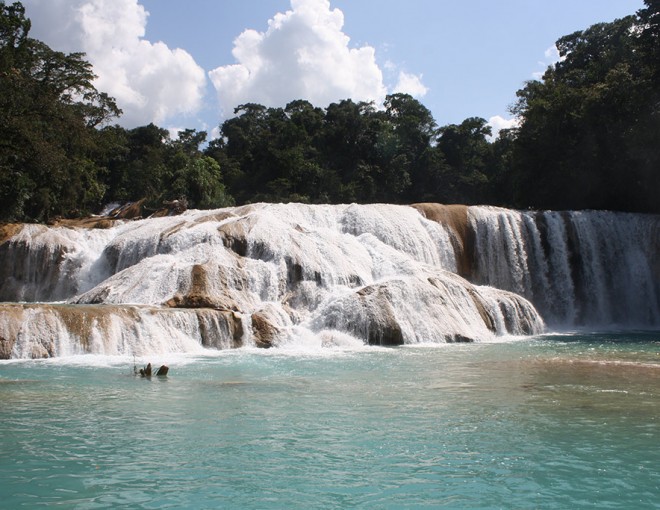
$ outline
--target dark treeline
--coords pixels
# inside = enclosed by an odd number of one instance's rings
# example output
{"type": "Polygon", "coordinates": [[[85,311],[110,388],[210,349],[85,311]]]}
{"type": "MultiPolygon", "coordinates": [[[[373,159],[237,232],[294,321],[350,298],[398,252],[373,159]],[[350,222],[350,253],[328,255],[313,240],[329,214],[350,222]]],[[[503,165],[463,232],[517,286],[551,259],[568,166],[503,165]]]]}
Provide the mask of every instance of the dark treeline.
{"type": "Polygon", "coordinates": [[[29,37],[30,24],[20,3],[0,4],[0,221],[46,221],[57,216],[73,217],[99,211],[103,204],[146,199],[146,207],[158,208],[165,200],[184,199],[189,207],[208,208],[260,201],[292,201],[314,203],[376,202],[405,203],[428,201],[450,203],[489,204],[520,208],[586,209],[591,208],[660,213],[660,0],[645,0],[646,7],[633,15],[563,37],[556,43],[562,60],[548,68],[541,81],[526,82],[511,110],[521,122],[518,128],[502,131],[494,142],[485,118],[469,118],[458,124],[438,126],[429,109],[405,93],[388,95],[381,109],[370,103],[345,100],[320,108],[300,99],[278,109],[255,104],[242,105],[220,126],[221,136],[206,144],[207,132],[186,129],[172,140],[167,131],[153,124],[128,130],[110,122],[121,114],[113,99],[94,89],[92,68],[81,53],[60,53],[29,37]]]}

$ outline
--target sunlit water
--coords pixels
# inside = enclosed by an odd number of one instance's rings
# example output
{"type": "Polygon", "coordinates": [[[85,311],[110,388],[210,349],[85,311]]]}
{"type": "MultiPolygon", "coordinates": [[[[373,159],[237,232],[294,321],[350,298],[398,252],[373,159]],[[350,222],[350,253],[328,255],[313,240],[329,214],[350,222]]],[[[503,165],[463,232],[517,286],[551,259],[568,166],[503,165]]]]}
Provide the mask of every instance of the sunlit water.
{"type": "Polygon", "coordinates": [[[169,364],[168,377],[145,379],[134,376],[132,358],[82,357],[46,361],[0,362],[0,508],[18,508],[352,508],[660,508],[660,333],[550,336],[500,343],[344,350],[235,350],[193,357],[138,359],[137,363],[169,364]]]}

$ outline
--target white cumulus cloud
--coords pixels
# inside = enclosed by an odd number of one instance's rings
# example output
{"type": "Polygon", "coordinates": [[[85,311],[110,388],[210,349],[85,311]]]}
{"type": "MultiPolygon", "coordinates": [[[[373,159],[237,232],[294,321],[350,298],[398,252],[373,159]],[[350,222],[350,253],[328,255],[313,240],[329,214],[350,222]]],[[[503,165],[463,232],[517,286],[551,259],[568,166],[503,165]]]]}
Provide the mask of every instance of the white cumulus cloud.
{"type": "Polygon", "coordinates": [[[489,117],[488,124],[491,128],[492,134],[490,139],[495,139],[499,136],[499,132],[503,129],[515,128],[520,126],[520,119],[516,118],[507,119],[499,115],[495,115],[497,116],[489,117]]]}
{"type": "Polygon", "coordinates": [[[269,106],[282,106],[293,99],[305,99],[321,107],[341,99],[347,99],[382,102],[387,92],[382,72],[376,62],[374,48],[367,45],[357,48],[350,47],[350,38],[343,32],[344,16],[339,9],[331,9],[329,0],[291,0],[291,10],[277,14],[269,20],[266,32],[245,29],[234,41],[233,55],[237,63],[219,67],[209,72],[209,76],[217,92],[221,110],[224,116],[231,116],[235,107],[243,103],[254,102],[269,106]]]}
{"type": "Polygon", "coordinates": [[[422,76],[407,73],[400,70],[397,84],[394,88],[394,92],[405,93],[417,98],[420,98],[426,95],[428,89],[422,82],[422,76]]]}
{"type": "Polygon", "coordinates": [[[31,36],[43,41],[54,49],[67,52],[82,51],[93,66],[97,78],[95,86],[116,99],[119,107],[125,111],[119,122],[128,127],[154,122],[159,124],[176,115],[194,113],[201,108],[206,81],[205,72],[194,60],[190,54],[181,49],[171,49],[162,42],[152,43],[144,38],[148,14],[138,0],[23,0],[27,15],[32,21],[31,36]]]}
{"type": "Polygon", "coordinates": [[[544,51],[544,60],[538,61],[538,65],[543,68],[543,70],[532,73],[533,78],[537,80],[542,80],[543,76],[545,72],[548,67],[557,63],[564,60],[566,57],[560,57],[558,48],[553,44],[544,51]]]}

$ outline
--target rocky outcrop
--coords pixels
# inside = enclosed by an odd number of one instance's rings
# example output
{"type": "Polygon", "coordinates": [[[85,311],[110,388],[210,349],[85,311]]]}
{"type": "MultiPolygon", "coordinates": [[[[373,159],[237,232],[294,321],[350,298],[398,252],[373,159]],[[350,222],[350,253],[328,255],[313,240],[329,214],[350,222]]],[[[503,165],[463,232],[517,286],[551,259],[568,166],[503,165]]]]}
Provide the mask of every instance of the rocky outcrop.
{"type": "Polygon", "coordinates": [[[242,316],[238,313],[229,311],[223,311],[200,308],[195,310],[199,326],[202,344],[205,348],[216,349],[237,348],[244,346],[244,337],[245,333],[242,316]]]}
{"type": "Polygon", "coordinates": [[[292,342],[323,342],[323,338],[351,338],[356,342],[390,346],[415,343],[476,341],[501,334],[542,331],[543,324],[529,303],[511,293],[473,285],[458,274],[470,273],[470,236],[467,207],[417,203],[416,208],[383,204],[322,206],[295,204],[256,204],[212,211],[188,211],[180,216],[124,221],[138,212],[121,209],[109,230],[84,230],[81,225],[7,227],[5,243],[0,243],[0,291],[6,300],[66,300],[67,304],[14,305],[15,309],[0,308],[0,355],[19,357],[57,356],[90,352],[105,354],[184,351],[206,348],[223,349],[243,346],[276,347],[292,342]]]}
{"type": "Polygon", "coordinates": [[[8,339],[0,336],[0,359],[10,359],[14,343],[14,339],[8,339]]]}
{"type": "Polygon", "coordinates": [[[470,228],[468,216],[468,207],[464,205],[446,205],[434,203],[420,203],[411,205],[416,209],[426,218],[446,226],[453,233],[451,240],[456,256],[458,274],[469,279],[472,273],[474,241],[474,234],[470,228]]]}
{"type": "Polygon", "coordinates": [[[12,229],[15,234],[0,245],[0,301],[17,301],[62,300],[76,291],[78,284],[74,274],[79,267],[79,261],[71,255],[76,252],[76,243],[69,237],[60,235],[58,231],[42,225],[29,224],[17,229],[12,229]]]}
{"type": "Polygon", "coordinates": [[[371,318],[367,326],[367,339],[369,344],[388,346],[402,345],[404,341],[403,333],[401,327],[396,318],[395,310],[392,305],[392,299],[387,285],[376,285],[365,287],[359,290],[356,294],[358,298],[358,303],[366,317],[371,318]]]}
{"type": "Polygon", "coordinates": [[[90,217],[69,219],[63,218],[57,218],[48,223],[49,225],[57,227],[92,229],[108,229],[115,225],[117,218],[112,218],[101,216],[92,216],[90,217]]]}
{"type": "Polygon", "coordinates": [[[253,339],[256,346],[262,348],[271,348],[275,343],[280,331],[278,327],[274,325],[266,314],[262,312],[256,312],[251,315],[252,325],[253,339]]]}
{"type": "Polygon", "coordinates": [[[217,310],[234,311],[238,311],[238,305],[226,296],[222,294],[211,294],[209,291],[207,269],[202,265],[198,264],[191,267],[191,280],[189,290],[184,294],[177,294],[165,302],[165,306],[172,308],[208,308],[217,310]]]}
{"type": "Polygon", "coordinates": [[[24,225],[22,224],[8,223],[0,224],[0,245],[20,232],[24,225]]]}
{"type": "Polygon", "coordinates": [[[188,207],[186,201],[182,200],[173,200],[164,202],[163,201],[163,206],[150,215],[149,214],[149,218],[155,218],[179,215],[186,211],[188,207]]]}
{"type": "Polygon", "coordinates": [[[238,255],[243,257],[247,255],[248,247],[248,236],[253,225],[249,219],[244,218],[239,220],[227,222],[223,222],[218,228],[218,231],[222,239],[224,246],[233,251],[238,255]]]}
{"type": "Polygon", "coordinates": [[[396,345],[429,342],[465,342],[478,341],[503,332],[514,334],[542,333],[544,325],[529,302],[511,293],[501,293],[495,289],[476,287],[457,275],[449,273],[439,273],[423,279],[415,276],[398,278],[385,282],[366,286],[320,308],[316,327],[347,332],[360,338],[366,338],[371,345],[396,345]]]}
{"type": "Polygon", "coordinates": [[[93,305],[75,306],[55,304],[1,304],[0,312],[0,359],[19,358],[42,358],[89,353],[115,355],[130,352],[140,355],[155,352],[193,352],[204,347],[218,349],[236,348],[242,346],[244,334],[241,315],[233,312],[204,309],[172,309],[123,305],[93,305]]]}
{"type": "Polygon", "coordinates": [[[138,219],[143,217],[143,208],[146,198],[140,200],[135,202],[130,202],[117,207],[109,212],[107,216],[114,219],[138,219]]]}

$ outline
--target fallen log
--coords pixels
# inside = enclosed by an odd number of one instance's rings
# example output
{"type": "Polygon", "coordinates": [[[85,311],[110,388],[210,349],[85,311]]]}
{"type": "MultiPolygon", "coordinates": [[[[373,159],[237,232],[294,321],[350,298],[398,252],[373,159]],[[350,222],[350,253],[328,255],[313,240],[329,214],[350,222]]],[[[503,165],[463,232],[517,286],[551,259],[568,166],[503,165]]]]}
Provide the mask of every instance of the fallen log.
{"type": "MultiPolygon", "coordinates": [[[[153,371],[151,363],[147,363],[146,367],[140,369],[139,372],[140,376],[145,377],[151,377],[153,371]]],[[[165,365],[161,365],[156,372],[155,376],[166,376],[168,373],[169,367],[165,365]]]]}

